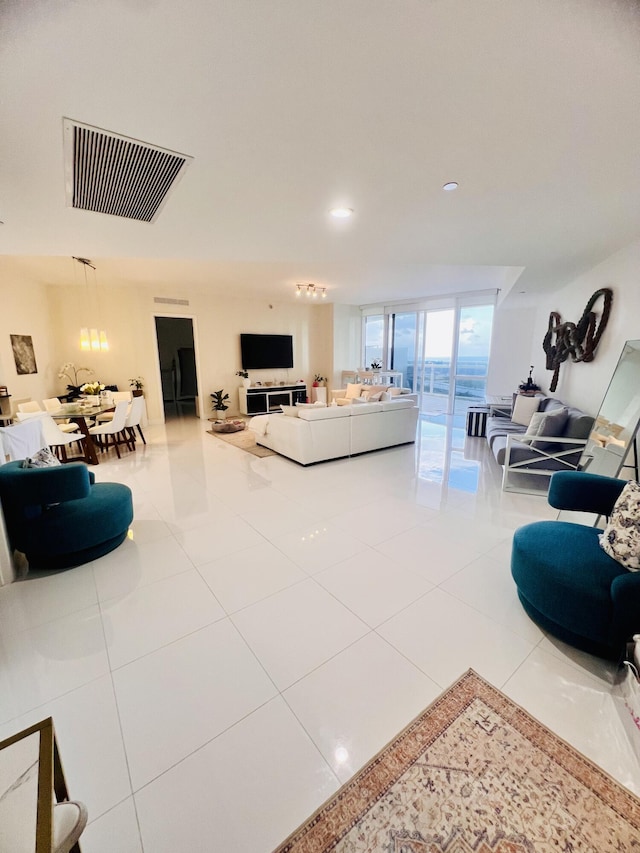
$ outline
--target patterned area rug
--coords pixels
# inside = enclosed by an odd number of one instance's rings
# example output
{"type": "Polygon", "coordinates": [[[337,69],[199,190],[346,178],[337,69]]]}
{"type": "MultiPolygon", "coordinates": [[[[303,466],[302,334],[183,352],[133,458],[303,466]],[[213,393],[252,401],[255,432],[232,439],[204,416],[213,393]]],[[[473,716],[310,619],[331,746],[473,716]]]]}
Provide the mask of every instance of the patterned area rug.
{"type": "Polygon", "coordinates": [[[208,430],[207,432],[219,439],[235,446],[257,457],[264,457],[276,455],[271,449],[256,445],[255,439],[255,433],[246,429],[245,430],[233,433],[218,433],[208,430]]]}
{"type": "Polygon", "coordinates": [[[470,670],[468,671],[281,845],[275,853],[320,853],[327,850],[343,853],[532,853],[640,851],[640,801],[604,772],[470,670]]]}

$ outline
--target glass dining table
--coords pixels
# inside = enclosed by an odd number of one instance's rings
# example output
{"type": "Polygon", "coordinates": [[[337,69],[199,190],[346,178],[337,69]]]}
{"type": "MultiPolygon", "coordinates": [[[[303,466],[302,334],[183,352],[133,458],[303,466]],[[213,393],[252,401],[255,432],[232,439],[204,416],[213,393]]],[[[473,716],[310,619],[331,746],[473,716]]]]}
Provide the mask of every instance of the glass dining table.
{"type": "Polygon", "coordinates": [[[82,445],[85,452],[81,455],[67,457],[69,461],[84,461],[88,464],[95,465],[99,464],[99,459],[95,443],[89,431],[89,425],[87,421],[104,412],[113,412],[115,408],[114,402],[92,405],[79,402],[77,405],[67,403],[58,410],[50,412],[51,417],[56,421],[70,421],[76,423],[83,436],[82,445]]]}

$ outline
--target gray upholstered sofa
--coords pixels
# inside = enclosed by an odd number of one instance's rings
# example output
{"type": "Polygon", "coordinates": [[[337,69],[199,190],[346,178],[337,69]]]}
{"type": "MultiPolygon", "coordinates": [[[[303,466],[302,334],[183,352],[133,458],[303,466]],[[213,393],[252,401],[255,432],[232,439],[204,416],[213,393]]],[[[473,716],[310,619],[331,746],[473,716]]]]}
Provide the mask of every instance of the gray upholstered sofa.
{"type": "MultiPolygon", "coordinates": [[[[507,417],[495,415],[487,419],[487,439],[493,454],[499,464],[503,466],[503,489],[509,491],[529,491],[520,480],[519,487],[514,486],[513,473],[548,477],[556,471],[575,469],[579,462],[582,450],[591,431],[595,419],[579,409],[566,406],[558,399],[541,396],[538,411],[548,413],[566,410],[566,421],[557,435],[546,435],[542,438],[528,433],[527,427],[513,422],[507,417]]],[[[532,493],[540,490],[532,484],[532,493]]]]}

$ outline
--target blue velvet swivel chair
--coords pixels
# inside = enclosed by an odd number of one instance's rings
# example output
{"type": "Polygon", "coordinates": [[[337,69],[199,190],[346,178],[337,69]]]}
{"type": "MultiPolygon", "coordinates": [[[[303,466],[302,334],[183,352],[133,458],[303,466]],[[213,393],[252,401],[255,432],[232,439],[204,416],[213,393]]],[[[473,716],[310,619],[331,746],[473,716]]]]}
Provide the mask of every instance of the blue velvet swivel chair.
{"type": "Polygon", "coordinates": [[[14,461],[0,466],[0,498],[11,548],[23,552],[26,556],[30,569],[51,570],[63,569],[84,564],[113,550],[124,540],[133,517],[132,496],[129,487],[116,483],[95,483],[95,477],[83,462],[44,468],[22,468],[22,461],[14,461]]]}
{"type": "MultiPolygon", "coordinates": [[[[521,603],[529,615],[544,630],[570,645],[601,657],[618,660],[624,655],[626,641],[635,633],[640,633],[640,572],[632,572],[606,554],[599,545],[598,537],[602,529],[561,521],[541,521],[521,527],[514,533],[511,563],[511,569],[521,603]]],[[[574,471],[557,473],[552,476],[548,497],[551,506],[561,509],[609,515],[626,481],[574,471]]]]}

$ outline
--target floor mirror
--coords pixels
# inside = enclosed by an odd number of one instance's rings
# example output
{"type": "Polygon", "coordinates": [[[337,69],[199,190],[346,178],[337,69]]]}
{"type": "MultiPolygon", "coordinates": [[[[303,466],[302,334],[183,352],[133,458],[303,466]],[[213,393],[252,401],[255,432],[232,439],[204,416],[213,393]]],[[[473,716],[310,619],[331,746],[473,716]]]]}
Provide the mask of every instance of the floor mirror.
{"type": "MultiPolygon", "coordinates": [[[[640,340],[630,340],[625,343],[581,457],[577,470],[625,479],[638,479],[638,430],[640,423],[640,340]]],[[[595,525],[597,517],[579,513],[560,511],[559,519],[595,525]]]]}

